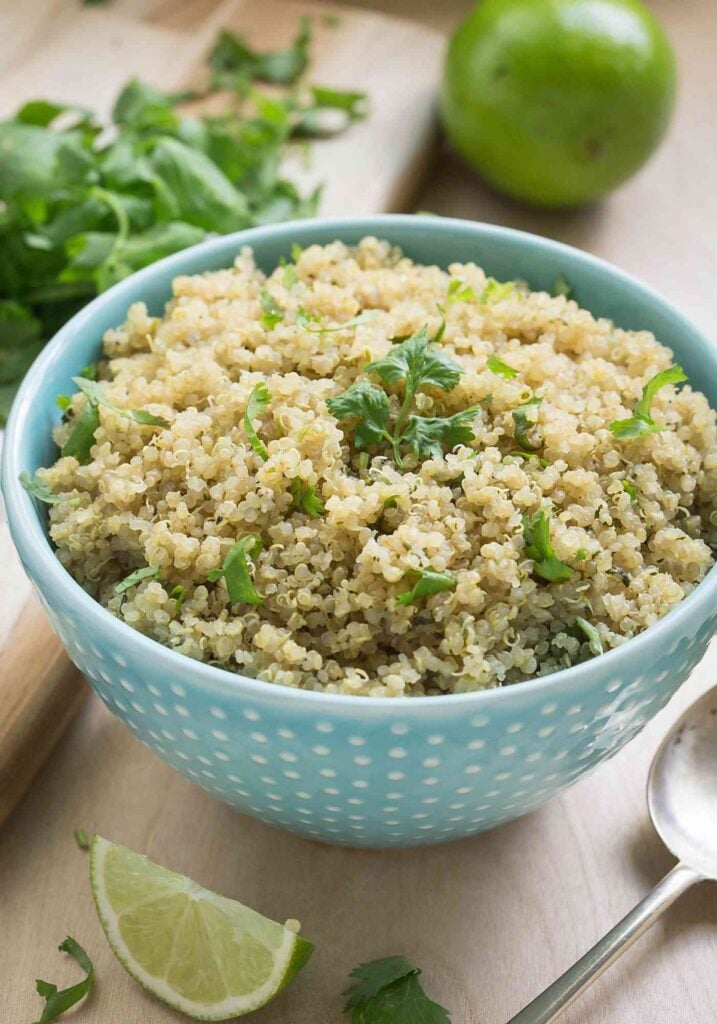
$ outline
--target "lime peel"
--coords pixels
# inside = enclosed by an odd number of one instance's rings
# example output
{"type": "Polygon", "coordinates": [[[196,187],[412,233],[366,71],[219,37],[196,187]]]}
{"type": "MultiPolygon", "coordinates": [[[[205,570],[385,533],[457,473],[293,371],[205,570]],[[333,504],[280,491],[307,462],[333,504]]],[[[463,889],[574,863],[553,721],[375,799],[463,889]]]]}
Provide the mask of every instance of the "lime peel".
{"type": "Polygon", "coordinates": [[[97,912],[111,949],[127,972],[154,996],[175,1009],[197,1020],[217,1021],[230,1019],[254,1011],[267,1003],[289,983],[309,959],[314,945],[298,936],[298,922],[292,920],[283,926],[232,900],[209,891],[187,877],[158,866],[144,856],[96,835],[90,853],[91,886],[97,912]]]}

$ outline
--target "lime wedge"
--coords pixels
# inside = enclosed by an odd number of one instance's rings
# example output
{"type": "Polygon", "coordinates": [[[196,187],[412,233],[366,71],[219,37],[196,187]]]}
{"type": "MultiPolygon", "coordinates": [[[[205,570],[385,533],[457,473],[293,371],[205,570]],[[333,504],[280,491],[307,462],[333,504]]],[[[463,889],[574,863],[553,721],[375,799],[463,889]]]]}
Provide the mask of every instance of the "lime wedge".
{"type": "Polygon", "coordinates": [[[225,1020],[259,1009],[285,987],[309,959],[314,946],[296,935],[298,928],[281,925],[232,900],[213,893],[184,876],[154,864],[144,856],[95,835],[90,858],[91,885],[98,915],[111,948],[128,973],[160,1000],[195,1019],[213,1021],[225,1020]]]}

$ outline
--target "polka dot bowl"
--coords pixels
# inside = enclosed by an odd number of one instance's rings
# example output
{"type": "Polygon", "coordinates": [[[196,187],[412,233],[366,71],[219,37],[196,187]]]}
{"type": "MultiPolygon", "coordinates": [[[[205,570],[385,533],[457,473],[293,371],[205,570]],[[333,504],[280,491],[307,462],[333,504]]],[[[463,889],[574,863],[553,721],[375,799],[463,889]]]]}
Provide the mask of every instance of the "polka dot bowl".
{"type": "Polygon", "coordinates": [[[8,424],[3,467],[3,488],[11,530],[26,569],[66,650],[107,706],[166,762],[219,798],[260,819],[319,840],[361,846],[399,846],[444,841],[478,832],[532,810],[617,751],[666,703],[705,652],[717,618],[717,579],[714,570],[684,602],[642,635],[601,657],[553,675],[504,689],[438,697],[393,699],[350,697],[286,689],[202,665],[161,646],[119,622],[83,592],[58,563],[47,540],[43,513],[17,483],[18,473],[45,464],[54,456],[49,432],[58,414],[54,396],[69,389],[70,377],[96,356],[103,331],[121,321],[129,303],[143,298],[156,313],[169,294],[173,276],[229,265],[241,245],[253,245],[259,263],[268,269],[296,243],[355,241],[367,233],[389,238],[418,260],[441,263],[474,259],[499,279],[524,278],[535,288],[549,288],[559,274],[568,278],[580,303],[626,327],[651,329],[674,348],[681,363],[717,405],[717,354],[688,321],[653,292],[603,262],[554,242],[501,228],[439,218],[386,216],[373,218],[306,222],[256,229],[217,239],[163,260],[106,292],[77,315],[44,350],[25,380],[8,424]]]}

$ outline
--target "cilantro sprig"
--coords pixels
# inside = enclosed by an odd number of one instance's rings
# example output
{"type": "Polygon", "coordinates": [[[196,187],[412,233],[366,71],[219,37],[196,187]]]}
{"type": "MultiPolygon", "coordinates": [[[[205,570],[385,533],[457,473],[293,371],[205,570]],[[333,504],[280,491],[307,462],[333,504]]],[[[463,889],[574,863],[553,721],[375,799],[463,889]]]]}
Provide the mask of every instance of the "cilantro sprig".
{"type": "Polygon", "coordinates": [[[518,371],[494,354],[490,354],[487,360],[487,367],[491,372],[508,380],[512,380],[518,375],[518,371]]]}
{"type": "Polygon", "coordinates": [[[308,313],[302,306],[297,313],[296,322],[299,327],[309,333],[322,335],[347,330],[351,330],[374,319],[378,316],[379,310],[366,310],[345,322],[331,327],[322,325],[318,316],[308,313]]]}
{"type": "Polygon", "coordinates": [[[260,321],[263,327],[268,331],[272,329],[284,319],[283,313],[276,300],[268,290],[265,288],[260,291],[260,301],[262,312],[260,317],[260,321]]]}
{"type": "Polygon", "coordinates": [[[18,479],[23,488],[30,494],[40,501],[47,504],[56,504],[62,500],[60,496],[51,491],[49,487],[35,476],[31,477],[27,471],[22,471],[19,475],[18,479]]]}
{"type": "Polygon", "coordinates": [[[75,422],[73,429],[61,450],[61,456],[74,456],[80,464],[86,464],[89,460],[90,452],[95,439],[95,434],[100,425],[99,406],[104,406],[121,416],[142,425],[169,427],[168,421],[145,410],[118,407],[107,398],[100,383],[82,376],[72,377],[73,382],[85,396],[86,400],[85,406],[75,422]]]}
{"type": "Polygon", "coordinates": [[[250,533],[240,538],[232,547],[227,554],[221,568],[209,570],[207,577],[210,582],[215,582],[224,577],[231,604],[244,603],[254,605],[259,605],[264,601],[254,586],[249,566],[249,561],[255,561],[263,548],[263,543],[258,534],[250,533]]]}
{"type": "Polygon", "coordinates": [[[414,583],[410,589],[398,595],[396,599],[397,604],[403,606],[414,603],[422,598],[441,592],[455,590],[457,583],[456,577],[449,572],[438,572],[429,567],[416,572],[409,573],[409,581],[414,578],[414,583]]]}
{"type": "Polygon", "coordinates": [[[575,621],[576,630],[580,631],[588,641],[590,651],[593,655],[597,656],[604,653],[602,641],[599,632],[596,627],[583,617],[577,617],[575,621]]]}
{"type": "Polygon", "coordinates": [[[573,574],[573,570],[555,555],[550,535],[549,513],[542,507],[533,517],[527,515],[523,517],[523,534],[525,542],[525,553],[527,557],[533,560],[533,571],[544,580],[555,583],[567,581],[573,574]]]}
{"type": "Polygon", "coordinates": [[[530,438],[530,433],[537,423],[538,419],[538,411],[543,399],[534,395],[533,397],[512,411],[512,415],[514,422],[514,431],[515,439],[521,450],[527,453],[535,452],[540,448],[540,444],[533,444],[530,438]]]}
{"type": "Polygon", "coordinates": [[[264,382],[258,382],[250,394],[243,419],[244,430],[254,451],[258,454],[263,461],[267,461],[269,457],[268,450],[265,443],[260,439],[252,421],[260,415],[270,402],[272,397],[264,382]]]}
{"type": "Polygon", "coordinates": [[[68,936],[59,946],[59,950],[71,956],[85,973],[85,978],[74,985],[59,991],[56,985],[40,979],[36,980],[36,988],[38,995],[45,999],[45,1006],[37,1024],[47,1024],[56,1019],[87,996],[93,983],[94,975],[94,968],[91,960],[85,951],[74,938],[68,936]]]}
{"type": "Polygon", "coordinates": [[[350,1013],[352,1024],[450,1024],[449,1012],[427,997],[419,981],[420,969],[404,956],[390,956],[360,965],[351,972],[352,984],[343,992],[346,998],[345,1013],[350,1013]]]}
{"type": "Polygon", "coordinates": [[[141,582],[150,579],[160,579],[162,570],[158,567],[146,566],[135,570],[115,585],[114,590],[115,594],[121,595],[141,582]]]}
{"type": "Polygon", "coordinates": [[[291,482],[290,488],[292,497],[291,509],[303,512],[311,518],[316,519],[322,518],[325,513],[324,505],[315,487],[307,484],[300,477],[296,477],[291,482]]]}
{"type": "Polygon", "coordinates": [[[631,440],[642,436],[661,432],[665,429],[665,425],[656,423],[651,415],[651,407],[657,392],[667,385],[681,383],[688,379],[682,368],[678,364],[673,366],[653,376],[643,387],[641,397],[636,405],[632,416],[626,419],[613,421],[609,426],[610,431],[619,440],[631,440]]]}

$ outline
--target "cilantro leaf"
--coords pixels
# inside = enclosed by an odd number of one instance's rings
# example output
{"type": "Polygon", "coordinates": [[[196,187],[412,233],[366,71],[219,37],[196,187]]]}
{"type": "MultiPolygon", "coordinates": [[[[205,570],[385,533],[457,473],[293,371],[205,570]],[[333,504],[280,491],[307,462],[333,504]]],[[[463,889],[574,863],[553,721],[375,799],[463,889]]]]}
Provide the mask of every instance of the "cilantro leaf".
{"type": "Polygon", "coordinates": [[[515,450],[507,453],[508,456],[516,457],[528,460],[533,459],[543,468],[547,467],[551,464],[550,461],[539,457],[535,452],[520,450],[515,450]]]}
{"type": "Polygon", "coordinates": [[[262,312],[260,320],[262,325],[266,330],[270,330],[284,319],[282,311],[275,299],[268,290],[265,288],[261,290],[260,297],[262,312]]]}
{"type": "Polygon", "coordinates": [[[630,481],[624,478],[621,482],[623,487],[625,491],[630,497],[632,501],[636,501],[638,497],[638,492],[636,486],[630,481]]]}
{"type": "Polygon", "coordinates": [[[279,85],[290,85],[296,82],[308,65],[308,49],[311,37],[310,23],[308,17],[302,17],[297,36],[288,47],[274,51],[261,53],[251,48],[244,38],[228,30],[223,30],[210,54],[209,63],[214,72],[216,84],[222,87],[234,87],[238,82],[256,79],[279,85]]]}
{"type": "Polygon", "coordinates": [[[269,457],[268,450],[265,444],[259,437],[253,425],[253,419],[260,415],[264,409],[269,403],[272,397],[264,382],[258,382],[254,387],[249,397],[243,420],[244,428],[253,450],[266,462],[269,457]]]}
{"type": "Polygon", "coordinates": [[[504,362],[493,353],[488,357],[487,364],[487,368],[492,372],[508,380],[514,379],[518,374],[517,370],[504,362]]]}
{"type": "Polygon", "coordinates": [[[73,938],[68,936],[58,947],[60,951],[68,953],[75,960],[86,975],[83,980],[68,988],[60,991],[54,984],[38,979],[36,983],[37,993],[47,1001],[37,1024],[48,1024],[83,999],[88,993],[92,985],[94,974],[93,964],[84,950],[73,938]]]}
{"type": "Polygon", "coordinates": [[[532,518],[527,515],[523,516],[523,532],[525,543],[525,553],[527,557],[533,560],[533,571],[539,576],[549,582],[563,582],[569,579],[573,574],[573,570],[559,559],[555,554],[550,536],[549,515],[543,507],[532,518]]]}
{"type": "Polygon", "coordinates": [[[448,417],[423,417],[415,415],[410,416],[404,433],[401,438],[419,458],[440,458],[445,449],[450,449],[460,444],[468,444],[475,436],[471,424],[479,408],[475,405],[448,417]]]}
{"type": "Polygon", "coordinates": [[[446,296],[446,304],[450,305],[457,302],[475,302],[479,301],[479,297],[472,288],[460,279],[452,279],[449,283],[446,296]]]}
{"type": "Polygon", "coordinates": [[[515,282],[511,281],[501,283],[492,278],[488,278],[485,286],[479,298],[479,302],[483,304],[492,303],[502,301],[510,297],[514,292],[516,287],[515,282]]]}
{"type": "Polygon", "coordinates": [[[351,973],[358,980],[344,993],[348,998],[344,1013],[351,1013],[352,1024],[450,1024],[450,1017],[447,1011],[427,997],[419,981],[420,970],[403,957],[388,957],[361,966],[351,973]]]}
{"type": "Polygon", "coordinates": [[[18,478],[20,483],[26,491],[35,497],[39,501],[49,504],[56,504],[62,500],[60,496],[51,491],[49,487],[35,476],[31,478],[27,471],[22,471],[18,478]]]}
{"type": "Polygon", "coordinates": [[[89,850],[91,844],[86,832],[83,828],[76,828],[73,833],[75,841],[79,849],[84,850],[89,850]]]}
{"type": "Polygon", "coordinates": [[[597,628],[585,619],[581,617],[577,617],[575,621],[575,625],[585,636],[589,642],[589,648],[592,654],[596,656],[603,654],[604,652],[601,638],[597,628]]]}
{"type": "Polygon", "coordinates": [[[448,572],[437,572],[429,567],[416,573],[411,573],[410,576],[417,576],[416,581],[409,591],[401,593],[396,599],[396,603],[403,606],[413,603],[422,598],[444,591],[454,590],[458,584],[455,576],[448,572]]]}
{"type": "Polygon", "coordinates": [[[360,449],[376,443],[382,438],[390,439],[387,429],[390,412],[389,399],[385,392],[364,380],[355,383],[339,396],[327,399],[326,403],[330,413],[337,419],[341,421],[354,418],[358,420],[355,428],[354,443],[360,449]]]}
{"type": "Polygon", "coordinates": [[[317,316],[309,314],[301,307],[297,314],[296,322],[298,326],[309,333],[324,334],[353,329],[375,318],[378,314],[379,310],[366,310],[349,320],[341,324],[331,327],[321,326],[317,316]]]}
{"type": "Polygon", "coordinates": [[[514,429],[515,439],[520,447],[527,452],[534,452],[541,446],[532,444],[529,438],[529,432],[537,422],[538,414],[537,410],[544,399],[534,396],[530,400],[513,410],[514,429]]]}
{"type": "Polygon", "coordinates": [[[181,610],[183,604],[187,596],[188,592],[187,588],[180,585],[176,585],[171,589],[169,597],[175,601],[173,614],[173,618],[177,618],[181,610]]]}
{"type": "Polygon", "coordinates": [[[244,603],[254,605],[260,605],[264,600],[255,589],[248,565],[249,560],[255,560],[263,549],[263,543],[258,534],[250,533],[239,539],[228,552],[220,569],[213,569],[208,572],[207,577],[209,581],[215,582],[224,577],[231,604],[244,603]]]}
{"type": "Polygon", "coordinates": [[[283,268],[282,281],[283,285],[287,290],[291,290],[298,282],[299,280],[294,263],[288,261],[282,256],[279,261],[279,265],[283,268]]]}
{"type": "Polygon", "coordinates": [[[351,971],[349,977],[356,980],[342,994],[347,997],[345,1012],[375,996],[382,989],[408,975],[420,973],[419,969],[405,957],[399,955],[382,958],[362,964],[351,971]]]}
{"type": "Polygon", "coordinates": [[[556,279],[553,286],[553,296],[563,296],[566,298],[570,298],[572,291],[572,287],[568,281],[563,275],[559,275],[556,279]]]}
{"type": "Polygon", "coordinates": [[[76,421],[72,431],[61,450],[61,457],[71,456],[76,458],[80,465],[86,464],[89,460],[91,450],[96,432],[100,424],[99,411],[96,404],[88,400],[76,421]]]}
{"type": "Polygon", "coordinates": [[[405,382],[406,393],[413,397],[417,391],[430,387],[436,387],[447,392],[456,387],[462,372],[461,367],[439,349],[429,348],[428,328],[425,326],[404,342],[395,346],[384,358],[370,362],[365,368],[368,373],[375,373],[386,383],[405,382]]]}
{"type": "Polygon", "coordinates": [[[308,485],[298,476],[291,481],[292,509],[306,513],[311,518],[317,519],[323,517],[325,512],[324,506],[322,501],[314,486],[308,485]]]}
{"type": "Polygon", "coordinates": [[[644,435],[658,433],[666,429],[665,425],[657,424],[651,416],[651,406],[655,396],[660,389],[667,385],[681,383],[688,379],[682,368],[678,365],[673,366],[653,376],[643,387],[641,397],[635,407],[632,417],[622,420],[613,421],[609,426],[610,430],[618,440],[628,440],[637,438],[644,435]]]}
{"type": "Polygon", "coordinates": [[[146,566],[135,570],[114,586],[114,593],[120,595],[144,580],[149,579],[159,579],[161,576],[161,568],[146,566]]]}
{"type": "Polygon", "coordinates": [[[89,403],[95,406],[102,405],[119,415],[142,425],[148,425],[166,427],[170,425],[167,420],[141,409],[129,409],[118,407],[107,398],[99,382],[80,376],[71,378],[73,382],[86,397],[89,403]]]}

